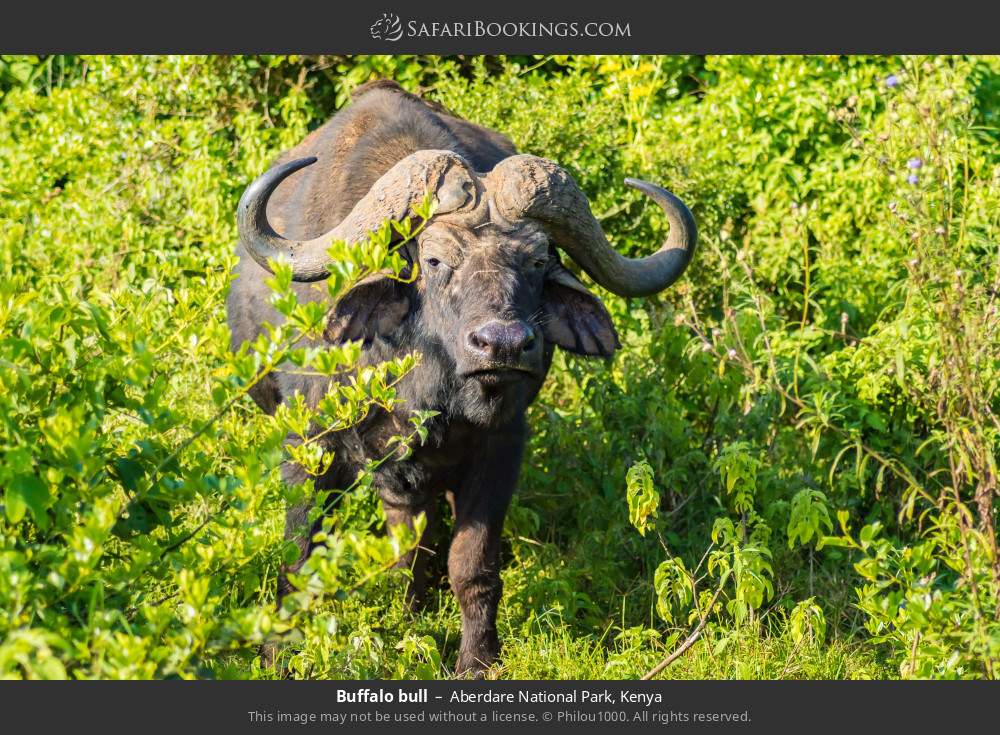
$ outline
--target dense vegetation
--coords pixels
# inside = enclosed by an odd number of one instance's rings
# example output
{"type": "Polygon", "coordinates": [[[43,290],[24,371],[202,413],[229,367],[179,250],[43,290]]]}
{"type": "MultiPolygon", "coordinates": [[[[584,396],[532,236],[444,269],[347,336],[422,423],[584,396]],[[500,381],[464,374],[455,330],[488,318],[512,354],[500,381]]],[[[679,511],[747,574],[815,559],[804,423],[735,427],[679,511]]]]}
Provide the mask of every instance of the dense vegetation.
{"type": "MultiPolygon", "coordinates": [[[[275,572],[290,550],[282,539],[284,506],[315,491],[279,482],[285,434],[304,434],[310,421],[338,431],[375,405],[394,405],[393,385],[419,355],[370,372],[312,412],[302,405],[265,417],[246,396],[249,384],[282,362],[325,373],[351,368],[356,350],[307,351],[297,344],[324,316],[294,303],[282,270],[272,284],[288,323],[248,352],[229,356],[224,304],[235,237],[234,206],[245,184],[347,100],[351,88],[375,76],[390,76],[467,117],[506,132],[522,150],[554,159],[572,170],[619,249],[644,253],[665,234],[662,216],[621,180],[631,175],[662,183],[689,201],[700,225],[700,254],[682,283],[654,299],[629,301],[604,294],[625,346],[609,364],[559,356],[542,397],[531,411],[531,451],[505,532],[504,657],[496,677],[630,678],[652,670],[667,677],[997,677],[1000,664],[1000,560],[997,549],[1000,329],[1000,60],[950,58],[612,57],[420,58],[402,57],[0,58],[0,677],[274,677],[257,656],[262,641],[281,641],[289,674],[298,677],[439,677],[453,664],[461,622],[437,560],[437,594],[419,615],[403,610],[403,572],[390,567],[410,537],[385,538],[380,510],[363,475],[339,496],[323,540],[281,613],[274,611],[275,572]]],[[[335,294],[368,269],[392,266],[384,232],[369,243],[339,245],[335,294]]],[[[294,455],[318,470],[327,459],[308,441],[294,455]]],[[[421,416],[399,448],[421,439],[421,416]]]]}

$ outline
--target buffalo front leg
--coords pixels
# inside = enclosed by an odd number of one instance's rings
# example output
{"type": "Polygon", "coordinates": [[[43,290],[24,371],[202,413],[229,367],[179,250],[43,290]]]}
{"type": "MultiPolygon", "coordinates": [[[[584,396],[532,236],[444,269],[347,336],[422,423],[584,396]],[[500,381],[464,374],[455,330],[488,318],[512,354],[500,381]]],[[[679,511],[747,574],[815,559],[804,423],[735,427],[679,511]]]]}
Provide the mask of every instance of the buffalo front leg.
{"type": "MultiPolygon", "coordinates": [[[[288,508],[286,515],[285,540],[294,544],[298,550],[295,560],[290,563],[283,563],[279,570],[277,582],[276,609],[280,612],[285,597],[296,591],[288,576],[299,571],[314,548],[313,537],[321,528],[321,518],[310,522],[309,518],[313,503],[309,501],[288,508]]],[[[281,472],[283,481],[288,484],[300,484],[309,477],[305,470],[300,466],[291,462],[287,462],[282,465],[281,472]]],[[[264,666],[274,667],[278,655],[278,646],[274,641],[262,645],[260,652],[264,666]]],[[[317,487],[324,488],[332,485],[332,479],[325,477],[317,479],[317,487]]]]}
{"type": "MultiPolygon", "coordinates": [[[[285,541],[294,543],[298,550],[297,558],[293,562],[282,565],[278,574],[277,609],[281,609],[283,598],[296,590],[288,579],[288,575],[298,572],[314,548],[313,537],[321,528],[320,518],[310,522],[309,516],[313,506],[312,500],[297,505],[289,507],[286,513],[285,541]]],[[[291,485],[304,483],[310,477],[303,467],[291,462],[285,462],[281,468],[282,481],[286,484],[291,485]]],[[[328,483],[322,477],[316,481],[317,489],[324,488],[328,483]]]]}
{"type": "Polygon", "coordinates": [[[427,583],[427,563],[429,554],[428,545],[435,521],[436,504],[434,497],[411,497],[406,494],[384,491],[380,493],[388,530],[397,525],[404,525],[412,529],[418,516],[423,513],[426,519],[426,524],[416,548],[408,551],[400,557],[394,566],[411,570],[412,578],[406,589],[406,602],[410,610],[418,610],[425,602],[427,583]]]}
{"type": "Polygon", "coordinates": [[[448,559],[449,580],[462,612],[462,637],[456,667],[456,674],[480,675],[499,657],[500,645],[496,622],[497,610],[502,594],[500,571],[500,542],[504,518],[517,481],[523,445],[523,432],[513,435],[488,437],[471,463],[465,480],[455,496],[455,528],[448,559]]]}

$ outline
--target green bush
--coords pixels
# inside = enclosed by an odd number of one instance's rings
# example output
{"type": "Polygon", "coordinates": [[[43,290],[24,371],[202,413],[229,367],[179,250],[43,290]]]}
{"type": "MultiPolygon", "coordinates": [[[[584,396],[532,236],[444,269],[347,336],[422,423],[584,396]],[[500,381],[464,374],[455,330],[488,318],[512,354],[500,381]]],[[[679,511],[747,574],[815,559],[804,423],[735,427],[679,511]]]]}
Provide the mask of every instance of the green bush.
{"type": "MultiPolygon", "coordinates": [[[[0,676],[32,678],[275,677],[259,656],[260,644],[281,642],[289,674],[304,677],[447,677],[461,624],[444,582],[427,610],[413,617],[403,605],[403,572],[389,568],[413,536],[389,538],[366,476],[337,493],[337,507],[283,611],[274,611],[275,572],[292,549],[282,539],[284,506],[317,492],[311,485],[285,487],[275,470],[290,453],[316,470],[328,459],[308,444],[288,451],[281,440],[315,422],[335,432],[376,404],[394,404],[393,387],[420,356],[406,356],[327,398],[317,412],[296,404],[268,418],[245,396],[251,383],[283,360],[326,374],[352,368],[353,350],[306,350],[298,341],[318,328],[323,314],[293,301],[282,268],[271,283],[288,323],[247,352],[229,355],[223,305],[233,259],[235,202],[248,181],[346,102],[350,89],[374,76],[388,76],[572,170],[619,250],[646,254],[665,234],[661,215],[621,180],[631,175],[663,183],[690,203],[700,225],[699,255],[681,284],[650,300],[626,300],[602,292],[619,328],[624,349],[608,364],[560,356],[531,417],[531,449],[505,530],[502,677],[639,677],[695,637],[661,675],[680,677],[997,677],[1000,664],[1000,559],[997,554],[1000,241],[1000,65],[995,58],[779,57],[2,57],[0,61],[0,603],[0,676]]],[[[381,262],[363,245],[339,247],[331,293],[381,262]]],[[[421,415],[403,444],[420,440],[421,415]]]]}

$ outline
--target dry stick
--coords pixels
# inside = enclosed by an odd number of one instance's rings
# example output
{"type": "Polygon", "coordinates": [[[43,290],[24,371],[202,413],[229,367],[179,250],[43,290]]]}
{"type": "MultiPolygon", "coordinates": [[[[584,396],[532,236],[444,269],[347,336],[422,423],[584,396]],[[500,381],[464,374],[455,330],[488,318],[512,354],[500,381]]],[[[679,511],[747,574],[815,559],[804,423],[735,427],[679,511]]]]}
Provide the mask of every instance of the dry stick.
{"type": "Polygon", "coordinates": [[[907,672],[907,676],[912,676],[916,668],[916,658],[918,650],[918,646],[920,639],[920,632],[919,630],[914,634],[913,644],[911,648],[910,660],[908,663],[907,672]]]}
{"type": "Polygon", "coordinates": [[[711,611],[723,589],[726,579],[724,578],[707,607],[706,612],[702,616],[697,626],[679,647],[667,657],[644,675],[641,678],[641,680],[649,680],[656,676],[682,655],[698,641],[708,620],[708,611],[711,611]]]}
{"type": "MultiPolygon", "coordinates": [[[[714,540],[709,545],[703,555],[694,571],[690,575],[692,591],[692,598],[696,607],[699,619],[704,619],[713,605],[709,605],[708,611],[703,610],[700,604],[697,589],[697,581],[695,577],[698,573],[702,565],[709,555],[715,544],[714,540]]],[[[707,648],[707,652],[714,665],[718,665],[714,653],[711,648],[707,648]]],[[[723,584],[728,575],[720,582],[720,589],[723,584]]]]}
{"type": "Polygon", "coordinates": [[[794,657],[805,638],[804,637],[797,642],[796,642],[788,656],[781,672],[777,678],[779,679],[783,679],[789,668],[794,657]]]}

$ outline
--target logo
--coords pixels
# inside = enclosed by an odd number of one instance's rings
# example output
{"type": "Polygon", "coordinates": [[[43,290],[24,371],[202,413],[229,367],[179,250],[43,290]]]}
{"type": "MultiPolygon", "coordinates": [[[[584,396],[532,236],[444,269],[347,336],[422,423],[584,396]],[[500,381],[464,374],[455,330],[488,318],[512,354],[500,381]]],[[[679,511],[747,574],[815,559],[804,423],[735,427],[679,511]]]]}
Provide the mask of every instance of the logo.
{"type": "Polygon", "coordinates": [[[381,18],[376,22],[370,26],[370,32],[373,39],[389,41],[397,41],[403,36],[403,30],[401,21],[398,15],[391,13],[383,13],[381,18]]]}

